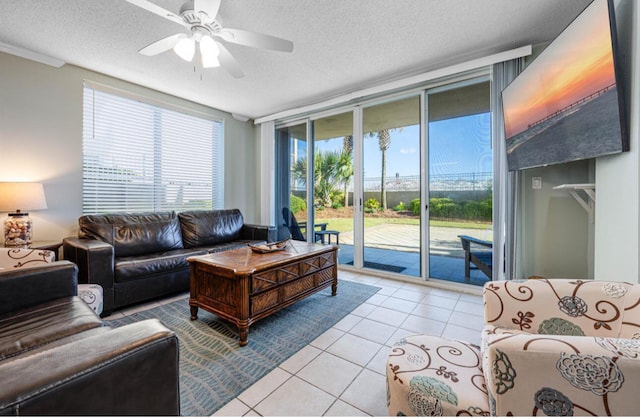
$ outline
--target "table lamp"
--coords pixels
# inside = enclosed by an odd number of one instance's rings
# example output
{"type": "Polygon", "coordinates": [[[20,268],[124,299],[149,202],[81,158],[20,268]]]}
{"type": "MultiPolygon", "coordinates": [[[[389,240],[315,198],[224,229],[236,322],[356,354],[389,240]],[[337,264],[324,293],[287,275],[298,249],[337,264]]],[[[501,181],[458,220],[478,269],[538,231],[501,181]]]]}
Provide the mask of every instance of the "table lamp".
{"type": "Polygon", "coordinates": [[[47,205],[44,192],[43,185],[39,183],[23,182],[0,182],[0,211],[10,211],[7,218],[4,222],[4,247],[29,247],[32,242],[33,233],[32,226],[32,222],[28,212],[23,212],[23,210],[34,210],[47,209],[47,205]]]}

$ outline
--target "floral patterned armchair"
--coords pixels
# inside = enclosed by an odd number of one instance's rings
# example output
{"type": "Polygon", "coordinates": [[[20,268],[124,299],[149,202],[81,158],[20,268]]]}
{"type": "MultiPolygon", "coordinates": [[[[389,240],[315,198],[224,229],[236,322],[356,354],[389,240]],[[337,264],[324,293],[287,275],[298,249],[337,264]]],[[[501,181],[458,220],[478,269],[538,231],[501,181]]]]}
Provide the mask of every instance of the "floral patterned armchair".
{"type": "Polygon", "coordinates": [[[486,327],[483,332],[483,368],[488,389],[491,414],[536,416],[540,414],[585,416],[598,415],[640,415],[640,405],[635,399],[640,382],[640,285],[616,282],[544,279],[535,280],[487,283],[484,290],[485,316],[486,327]]]}
{"type": "Polygon", "coordinates": [[[553,279],[519,281],[495,281],[487,283],[484,288],[485,326],[480,347],[464,342],[423,335],[408,336],[393,346],[387,366],[387,402],[390,415],[479,416],[538,416],[640,415],[640,404],[635,399],[640,383],[640,285],[615,282],[553,279]]]}

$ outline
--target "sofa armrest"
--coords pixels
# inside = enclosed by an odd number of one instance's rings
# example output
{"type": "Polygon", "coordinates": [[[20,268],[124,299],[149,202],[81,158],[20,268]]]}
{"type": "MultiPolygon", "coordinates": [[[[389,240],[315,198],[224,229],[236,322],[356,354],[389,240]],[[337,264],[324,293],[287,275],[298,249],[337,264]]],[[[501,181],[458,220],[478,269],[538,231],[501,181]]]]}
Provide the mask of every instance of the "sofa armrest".
{"type": "Polygon", "coordinates": [[[68,261],[58,261],[49,264],[25,268],[0,271],[0,315],[60,298],[77,295],[77,277],[78,271],[76,265],[68,261]]]}
{"type": "Polygon", "coordinates": [[[245,223],[242,228],[240,234],[241,239],[248,240],[263,240],[270,243],[276,241],[276,226],[270,226],[251,224],[247,224],[245,223]]]}
{"type": "Polygon", "coordinates": [[[519,334],[515,335],[496,335],[489,340],[488,359],[489,370],[484,372],[489,393],[492,415],[503,416],[573,415],[578,416],[612,416],[638,415],[640,409],[636,402],[637,389],[640,385],[640,342],[625,339],[572,336],[560,336],[519,334]]]}
{"type": "Polygon", "coordinates": [[[73,415],[126,416],[140,415],[155,416],[179,415],[178,339],[174,333],[165,327],[156,318],[113,329],[66,344],[25,356],[0,364],[0,374],[3,378],[3,384],[0,388],[0,414],[43,415],[69,416],[73,415]]]}
{"type": "Polygon", "coordinates": [[[103,289],[103,300],[104,313],[108,314],[114,305],[114,247],[108,243],[98,240],[73,237],[63,238],[63,249],[64,259],[72,261],[78,266],[78,283],[99,284],[103,289]]]}

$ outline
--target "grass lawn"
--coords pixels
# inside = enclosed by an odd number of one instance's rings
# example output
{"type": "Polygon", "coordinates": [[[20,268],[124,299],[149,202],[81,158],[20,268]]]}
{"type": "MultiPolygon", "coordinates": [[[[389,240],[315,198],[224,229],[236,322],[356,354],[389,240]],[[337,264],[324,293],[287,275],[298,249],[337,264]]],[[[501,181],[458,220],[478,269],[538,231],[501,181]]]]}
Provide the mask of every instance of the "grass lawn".
{"type": "MultiPolygon", "coordinates": [[[[442,227],[456,228],[479,229],[483,230],[488,228],[492,225],[489,223],[470,222],[458,221],[453,221],[431,220],[431,226],[442,227]]],[[[379,218],[367,217],[365,214],[364,223],[365,228],[383,224],[398,224],[419,225],[419,219],[415,218],[379,218]]],[[[327,229],[343,232],[353,231],[353,220],[348,218],[319,218],[314,221],[317,223],[327,223],[327,229]]]]}

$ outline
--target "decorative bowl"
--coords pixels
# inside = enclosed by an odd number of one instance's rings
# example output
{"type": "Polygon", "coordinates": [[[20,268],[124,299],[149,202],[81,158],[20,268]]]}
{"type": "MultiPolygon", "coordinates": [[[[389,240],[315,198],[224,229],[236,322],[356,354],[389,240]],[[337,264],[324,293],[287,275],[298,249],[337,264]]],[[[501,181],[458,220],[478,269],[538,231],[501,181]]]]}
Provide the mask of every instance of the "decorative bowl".
{"type": "Polygon", "coordinates": [[[254,245],[248,244],[252,251],[259,253],[269,253],[284,250],[289,242],[290,239],[286,239],[276,242],[262,244],[258,245],[254,245]]]}

